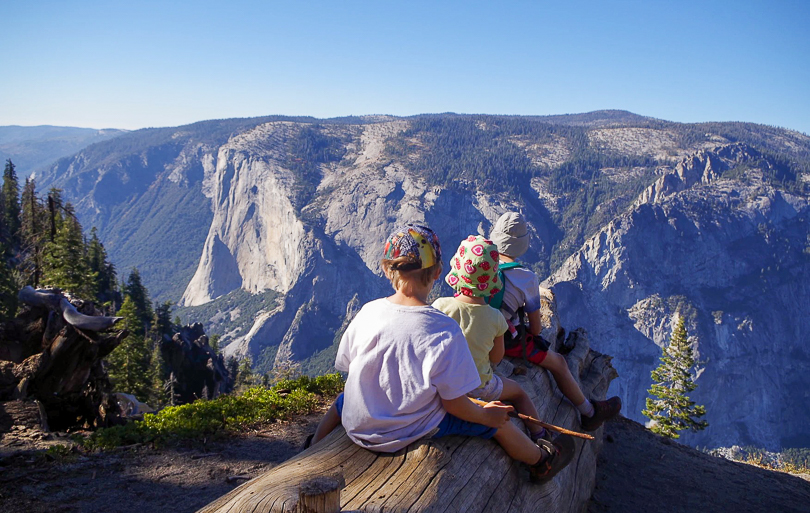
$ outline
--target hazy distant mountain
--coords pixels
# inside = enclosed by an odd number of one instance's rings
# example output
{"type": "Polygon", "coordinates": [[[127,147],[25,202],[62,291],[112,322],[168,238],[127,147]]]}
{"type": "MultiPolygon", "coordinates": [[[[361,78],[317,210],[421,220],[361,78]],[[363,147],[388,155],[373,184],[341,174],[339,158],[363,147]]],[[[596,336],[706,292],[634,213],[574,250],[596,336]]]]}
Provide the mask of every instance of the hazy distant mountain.
{"type": "Polygon", "coordinates": [[[618,111],[604,111],[566,116],[532,117],[440,114],[401,118],[383,116],[322,120],[277,117],[203,122],[181,127],[141,130],[92,146],[55,164],[42,177],[42,186],[61,186],[87,227],[95,224],[121,273],[136,265],[155,299],[180,301],[180,315],[205,321],[209,332],[221,334],[228,354],[249,354],[263,371],[287,359],[302,361],[310,372],[330,368],[340,332],[362,303],[390,291],[379,271],[379,246],[391,228],[410,220],[425,221],[440,234],[447,260],[463,236],[487,230],[504,210],[522,210],[530,222],[534,242],[524,261],[553,285],[566,328],[588,327],[593,348],[615,355],[621,377],[613,383],[628,405],[627,417],[641,419],[639,404],[677,308],[687,313],[703,365],[694,399],[707,405],[710,429],[689,442],[709,445],[736,443],[775,446],[807,443],[807,409],[802,384],[810,350],[803,308],[810,300],[806,277],[810,271],[810,138],[797,132],[746,123],[678,124],[618,111]]]}
{"type": "Polygon", "coordinates": [[[15,165],[18,176],[21,180],[35,171],[51,164],[60,158],[71,155],[91,144],[113,138],[127,131],[116,129],[96,129],[69,127],[45,126],[0,126],[0,159],[3,163],[10,158],[15,165]]]}

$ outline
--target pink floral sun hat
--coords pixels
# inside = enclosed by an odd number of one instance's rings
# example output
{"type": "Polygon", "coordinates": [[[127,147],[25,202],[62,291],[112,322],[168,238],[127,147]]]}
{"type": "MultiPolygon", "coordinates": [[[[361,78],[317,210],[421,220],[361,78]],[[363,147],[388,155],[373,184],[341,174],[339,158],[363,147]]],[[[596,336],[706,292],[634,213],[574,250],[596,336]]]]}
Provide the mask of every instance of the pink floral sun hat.
{"type": "Polygon", "coordinates": [[[460,294],[478,297],[488,297],[498,292],[502,287],[498,275],[498,249],[493,242],[481,236],[471,236],[463,240],[450,262],[450,270],[444,280],[460,294]]]}

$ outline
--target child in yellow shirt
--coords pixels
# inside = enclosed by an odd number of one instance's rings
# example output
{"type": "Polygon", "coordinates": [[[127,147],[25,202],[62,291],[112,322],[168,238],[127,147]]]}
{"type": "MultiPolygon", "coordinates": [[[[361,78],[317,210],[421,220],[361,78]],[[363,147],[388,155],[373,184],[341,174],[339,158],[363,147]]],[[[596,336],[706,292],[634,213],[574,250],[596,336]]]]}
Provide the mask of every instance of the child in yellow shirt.
{"type": "MultiPolygon", "coordinates": [[[[535,418],[539,416],[536,408],[527,394],[516,381],[493,374],[492,366],[500,362],[504,355],[504,335],[509,326],[500,311],[487,305],[485,299],[496,293],[503,286],[498,279],[498,247],[484,237],[471,235],[461,243],[450,263],[451,270],[444,279],[457,293],[454,297],[438,298],[432,305],[458,322],[467,341],[481,380],[482,385],[466,394],[471,397],[486,401],[506,401],[512,403],[519,412],[535,418]]],[[[525,423],[534,442],[544,436],[546,430],[534,424],[525,423]]]]}

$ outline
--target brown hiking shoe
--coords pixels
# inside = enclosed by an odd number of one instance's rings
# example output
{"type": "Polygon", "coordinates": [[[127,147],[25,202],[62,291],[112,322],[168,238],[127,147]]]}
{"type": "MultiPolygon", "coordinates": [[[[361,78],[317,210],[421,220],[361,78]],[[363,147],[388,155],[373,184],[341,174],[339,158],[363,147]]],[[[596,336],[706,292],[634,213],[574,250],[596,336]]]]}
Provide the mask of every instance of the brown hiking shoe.
{"type": "Polygon", "coordinates": [[[591,401],[594,408],[594,415],[590,417],[581,416],[581,425],[583,430],[588,431],[596,431],[604,422],[613,418],[620,412],[622,405],[621,399],[616,395],[604,401],[591,401]]]}
{"type": "Polygon", "coordinates": [[[533,465],[529,466],[530,480],[535,483],[542,484],[549,482],[552,478],[570,463],[573,458],[576,448],[574,440],[572,436],[564,434],[559,434],[552,442],[541,438],[537,440],[536,444],[540,449],[543,454],[539,462],[533,465]]]}

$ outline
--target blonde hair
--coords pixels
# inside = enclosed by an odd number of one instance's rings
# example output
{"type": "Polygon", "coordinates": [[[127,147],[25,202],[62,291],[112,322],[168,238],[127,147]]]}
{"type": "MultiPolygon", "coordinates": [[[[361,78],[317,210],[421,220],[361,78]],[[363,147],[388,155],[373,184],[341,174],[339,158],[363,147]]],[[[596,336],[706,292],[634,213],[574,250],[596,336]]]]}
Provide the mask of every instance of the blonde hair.
{"type": "Polygon", "coordinates": [[[381,259],[381,265],[385,274],[389,279],[394,289],[398,290],[402,287],[403,282],[418,281],[423,285],[427,285],[434,280],[436,274],[441,272],[442,266],[441,260],[429,268],[422,269],[404,270],[400,270],[401,266],[412,263],[412,260],[407,257],[400,257],[393,259],[381,259]]]}

